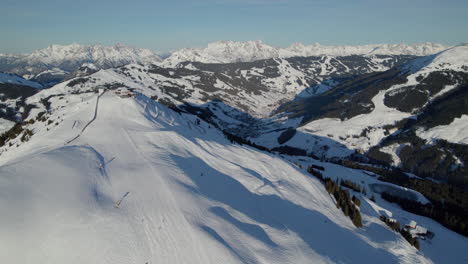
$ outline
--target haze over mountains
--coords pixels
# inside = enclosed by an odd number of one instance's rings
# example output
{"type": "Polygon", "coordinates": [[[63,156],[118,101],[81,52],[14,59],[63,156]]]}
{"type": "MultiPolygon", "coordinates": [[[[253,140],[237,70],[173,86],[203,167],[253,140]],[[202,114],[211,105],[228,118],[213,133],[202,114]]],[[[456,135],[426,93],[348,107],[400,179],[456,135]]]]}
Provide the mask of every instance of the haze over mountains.
{"type": "Polygon", "coordinates": [[[463,44],[450,47],[439,44],[332,46],[294,44],[286,48],[276,48],[259,41],[238,42],[220,41],[203,48],[181,49],[162,59],[153,51],[117,45],[113,46],[56,45],[25,55],[0,55],[0,62],[0,148],[0,210],[8,213],[0,221],[0,260],[10,263],[361,263],[372,261],[386,263],[456,263],[467,258],[468,232],[468,46],[463,44]]]}

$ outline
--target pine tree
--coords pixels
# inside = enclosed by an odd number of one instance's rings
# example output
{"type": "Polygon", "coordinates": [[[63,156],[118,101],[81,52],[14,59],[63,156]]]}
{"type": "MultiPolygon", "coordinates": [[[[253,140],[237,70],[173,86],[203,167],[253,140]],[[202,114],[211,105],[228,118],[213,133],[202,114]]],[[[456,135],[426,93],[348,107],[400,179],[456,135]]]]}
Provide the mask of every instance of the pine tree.
{"type": "Polygon", "coordinates": [[[360,207],[361,203],[361,202],[358,198],[353,195],[352,200],[355,205],[359,207],[360,207]]]}

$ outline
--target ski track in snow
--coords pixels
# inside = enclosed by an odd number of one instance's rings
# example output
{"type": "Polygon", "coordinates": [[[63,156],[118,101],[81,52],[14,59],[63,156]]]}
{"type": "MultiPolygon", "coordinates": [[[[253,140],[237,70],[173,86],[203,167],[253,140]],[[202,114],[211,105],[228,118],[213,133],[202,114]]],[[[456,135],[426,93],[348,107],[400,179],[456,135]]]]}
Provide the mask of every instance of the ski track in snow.
{"type": "MultiPolygon", "coordinates": [[[[81,136],[81,135],[92,122],[94,122],[97,117],[98,112],[99,100],[102,95],[107,91],[105,89],[102,93],[97,96],[95,108],[94,114],[92,119],[87,123],[85,125],[79,133],[79,134],[70,140],[65,143],[66,146],[75,140],[79,137],[81,136]]],[[[75,121],[72,128],[75,126],[76,121],[75,121]]]]}

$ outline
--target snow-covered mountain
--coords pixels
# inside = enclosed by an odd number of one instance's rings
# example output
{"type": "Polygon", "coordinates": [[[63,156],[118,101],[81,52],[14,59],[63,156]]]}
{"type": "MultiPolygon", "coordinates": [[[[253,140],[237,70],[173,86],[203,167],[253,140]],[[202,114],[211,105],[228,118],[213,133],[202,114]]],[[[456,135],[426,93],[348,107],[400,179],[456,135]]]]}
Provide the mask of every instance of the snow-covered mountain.
{"type": "Polygon", "coordinates": [[[28,103],[36,106],[17,135],[12,136],[0,150],[0,209],[3,213],[0,219],[0,261],[7,263],[270,263],[363,263],[372,260],[381,263],[453,263],[468,257],[466,249],[468,239],[447,229],[433,220],[404,211],[396,205],[379,198],[370,200],[382,189],[392,189],[427,204],[427,199],[419,193],[388,183],[382,182],[360,170],[355,170],[303,157],[299,159],[260,151],[250,147],[231,143],[217,128],[190,114],[176,112],[141,94],[131,95],[128,89],[105,90],[98,87],[64,95],[64,87],[59,85],[29,97],[28,103]],[[358,181],[368,190],[367,194],[349,191],[358,198],[363,227],[358,228],[346,217],[320,181],[307,173],[305,169],[310,164],[323,167],[323,176],[358,181]],[[383,215],[407,225],[413,220],[436,235],[430,239],[420,241],[420,252],[411,246],[401,235],[393,231],[378,218],[383,215]]]}
{"type": "MultiPolygon", "coordinates": [[[[182,108],[186,111],[201,113],[214,124],[231,133],[239,135],[267,148],[290,147],[299,148],[309,153],[327,158],[349,156],[355,152],[368,153],[390,135],[398,130],[398,122],[417,116],[443,95],[449,95],[453,91],[462,90],[466,82],[467,46],[460,45],[435,54],[421,57],[406,55],[368,55],[291,57],[257,60],[273,52],[261,42],[238,43],[234,42],[222,42],[209,46],[219,58],[230,58],[226,61],[240,57],[237,50],[252,51],[240,54],[248,61],[251,53],[258,57],[255,61],[231,63],[208,63],[183,61],[174,68],[163,63],[142,65],[136,64],[95,72],[99,68],[92,64],[85,65],[73,76],[80,77],[58,85],[64,94],[93,90],[97,87],[125,87],[136,90],[169,106],[182,108]],[[287,132],[297,128],[298,133],[287,132]]],[[[447,126],[450,122],[433,122],[436,132],[428,131],[434,126],[415,129],[426,141],[430,135],[457,144],[464,143],[462,113],[454,111],[450,119],[459,118],[455,131],[448,136],[442,135],[438,126],[447,126]]],[[[383,155],[394,165],[401,165],[397,154],[384,149],[393,158],[383,155]]],[[[454,164],[464,159],[450,152],[454,159],[451,164],[459,169],[463,167],[454,164]]],[[[387,52],[394,46],[386,46],[387,52]]]]}
{"type": "Polygon", "coordinates": [[[68,78],[70,74],[77,70],[85,64],[92,64],[99,69],[103,69],[120,66],[132,63],[156,63],[162,60],[155,52],[145,49],[135,48],[119,44],[113,46],[72,44],[70,45],[52,45],[44,49],[35,51],[29,54],[21,55],[0,55],[0,70],[17,74],[33,80],[37,80],[48,86],[50,86],[68,78]]]}
{"type": "Polygon", "coordinates": [[[0,135],[11,128],[15,122],[22,120],[23,116],[26,117],[28,111],[25,107],[26,98],[36,93],[44,87],[40,84],[23,78],[14,74],[0,72],[0,135]]]}
{"type": "Polygon", "coordinates": [[[39,89],[44,87],[41,84],[33,81],[27,80],[20,76],[14,74],[8,73],[0,72],[0,84],[11,84],[18,85],[27,86],[39,89]]]}
{"type": "Polygon", "coordinates": [[[412,72],[421,74],[433,71],[445,71],[449,70],[458,71],[468,72],[468,42],[436,53],[432,55],[423,57],[405,65],[404,68],[412,72]]]}
{"type": "MultiPolygon", "coordinates": [[[[400,122],[420,116],[430,107],[447,104],[445,96],[453,96],[453,92],[461,91],[463,95],[467,81],[466,64],[466,46],[461,45],[439,53],[419,58],[412,56],[398,56],[394,55],[297,57],[259,60],[253,62],[214,64],[194,62],[184,62],[173,68],[160,65],[141,65],[133,64],[118,68],[100,71],[90,75],[59,84],[55,90],[61,90],[63,94],[77,93],[92,90],[98,87],[126,87],[140,92],[166,105],[198,114],[224,130],[271,149],[290,147],[324,158],[348,157],[357,151],[396,166],[405,166],[405,162],[397,155],[398,149],[382,144],[382,151],[376,151],[376,147],[392,134],[399,134],[400,122]]],[[[448,115],[446,121],[437,121],[423,127],[414,127],[414,131],[430,143],[429,135],[436,139],[444,139],[454,144],[461,144],[465,142],[463,118],[463,100],[457,100],[458,104],[448,115]],[[447,135],[442,135],[440,126],[446,126],[456,118],[457,122],[447,135]]],[[[464,156],[451,148],[442,151],[452,160],[433,172],[445,178],[449,174],[463,182],[467,180],[464,176],[464,156]],[[440,174],[447,166],[453,166],[449,173],[440,174]]]]}
{"type": "Polygon", "coordinates": [[[392,55],[399,56],[404,55],[423,56],[439,52],[449,47],[440,44],[426,43],[409,45],[401,44],[389,44],[354,46],[327,46],[316,44],[307,46],[299,43],[294,44],[286,48],[276,48],[259,41],[236,42],[232,41],[221,41],[208,44],[207,48],[188,48],[175,51],[163,60],[155,52],[145,49],[134,48],[119,44],[112,46],[70,44],[72,45],[52,45],[44,49],[35,51],[30,54],[20,55],[14,55],[0,54],[0,71],[11,72],[33,80],[38,81],[49,87],[59,82],[78,75],[73,73],[85,64],[92,64],[99,69],[105,69],[133,63],[157,64],[163,67],[174,67],[183,62],[219,63],[251,62],[261,60],[276,58],[307,57],[322,57],[351,56],[356,55],[368,57],[374,57],[378,55],[388,56],[392,55]]]}
{"type": "Polygon", "coordinates": [[[267,117],[276,108],[284,102],[292,100],[297,96],[303,98],[324,92],[341,81],[355,75],[388,69],[397,64],[405,62],[414,57],[408,56],[376,56],[371,58],[353,57],[314,57],[260,60],[246,63],[218,64],[217,65],[194,62],[184,62],[176,68],[167,68],[156,65],[141,65],[133,64],[118,68],[100,71],[92,75],[61,84],[68,90],[83,90],[90,89],[96,86],[111,86],[116,83],[120,83],[127,87],[136,89],[173,105],[180,105],[186,103],[197,105],[209,104],[217,100],[221,100],[231,107],[258,117],[267,117]],[[320,89],[315,87],[327,79],[328,86],[321,85],[320,89]]]}
{"type": "MultiPolygon", "coordinates": [[[[204,63],[185,59],[174,65],[139,63],[101,70],[94,62],[82,63],[67,80],[44,90],[8,82],[0,83],[1,90],[0,135],[0,209],[4,216],[0,218],[0,262],[15,263],[362,263],[374,260],[383,263],[456,263],[467,258],[468,232],[465,223],[468,205],[461,187],[468,184],[466,132],[468,91],[468,49],[463,44],[429,56],[368,54],[341,56],[335,55],[266,57],[274,51],[257,42],[250,42],[241,49],[252,52],[225,52],[226,43],[212,46],[214,57],[238,61],[229,63],[204,63]],[[395,227],[389,228],[381,218],[394,222],[415,227],[411,234],[421,238],[419,251],[409,244],[395,227]],[[384,194],[390,194],[417,208],[401,207],[384,198],[384,194]],[[323,176],[337,181],[334,188],[323,176]],[[348,196],[349,204],[342,206],[343,196],[348,196]],[[359,183],[358,190],[345,181],[359,183]],[[359,224],[351,215],[359,213],[359,224]]],[[[51,75],[61,68],[49,69],[51,75]]]]}
{"type": "Polygon", "coordinates": [[[296,43],[286,48],[278,48],[270,46],[260,41],[234,42],[236,41],[221,41],[208,44],[207,48],[199,48],[183,49],[175,52],[163,61],[162,65],[169,67],[174,67],[178,64],[185,61],[209,63],[221,63],[248,62],[262,59],[319,56],[340,56],[363,55],[369,56],[376,55],[403,55],[424,56],[433,54],[439,52],[448,48],[448,46],[434,43],[425,43],[408,45],[404,44],[382,44],[355,46],[328,46],[317,44],[307,46],[301,43],[296,43]]]}
{"type": "MultiPolygon", "coordinates": [[[[71,64],[82,66],[83,63],[92,63],[100,68],[117,67],[125,64],[134,63],[154,63],[162,60],[156,54],[156,53],[147,49],[134,48],[121,44],[117,44],[113,46],[93,45],[88,45],[73,44],[69,45],[52,45],[44,49],[35,51],[25,56],[23,59],[32,64],[40,63],[57,66],[71,64]]],[[[73,69],[67,69],[70,71],[73,69]]]]}
{"type": "Polygon", "coordinates": [[[294,43],[289,47],[281,50],[280,55],[284,57],[291,56],[320,56],[324,55],[337,56],[362,55],[406,55],[425,56],[434,54],[442,51],[450,47],[442,44],[426,42],[428,43],[412,44],[373,44],[354,46],[328,46],[317,43],[307,46],[301,43],[294,43]]]}
{"type": "MultiPolygon", "coordinates": [[[[290,120],[301,119],[296,134],[280,145],[303,148],[312,153],[316,153],[324,146],[330,146],[329,140],[341,144],[341,151],[333,151],[332,147],[328,153],[349,155],[356,151],[367,154],[374,159],[423,175],[429,175],[447,180],[449,178],[459,184],[468,184],[467,170],[464,164],[468,163],[466,133],[468,110],[467,102],[468,94],[468,46],[460,45],[436,54],[416,59],[407,63],[384,72],[361,76],[337,85],[326,93],[305,99],[287,103],[279,109],[278,113],[288,113],[289,120],[283,125],[287,127],[293,125],[290,120]],[[316,143],[303,145],[307,141],[316,143]]],[[[281,130],[262,135],[253,140],[259,144],[272,147],[279,144],[274,138],[281,134],[281,130]]]]}
{"type": "Polygon", "coordinates": [[[250,41],[244,42],[224,41],[210,43],[206,48],[188,48],[177,51],[173,53],[163,61],[163,66],[174,67],[179,63],[188,61],[193,62],[214,63],[252,62],[251,61],[274,58],[279,58],[279,49],[273,47],[266,44],[261,41],[250,41]]]}

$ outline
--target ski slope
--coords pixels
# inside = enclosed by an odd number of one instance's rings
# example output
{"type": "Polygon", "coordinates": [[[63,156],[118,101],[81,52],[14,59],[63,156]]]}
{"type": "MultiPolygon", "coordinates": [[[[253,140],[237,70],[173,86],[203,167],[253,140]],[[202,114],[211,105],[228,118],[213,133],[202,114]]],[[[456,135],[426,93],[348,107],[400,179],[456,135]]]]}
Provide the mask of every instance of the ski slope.
{"type": "MultiPolygon", "coordinates": [[[[363,228],[357,230],[336,206],[321,184],[302,170],[281,157],[231,143],[216,129],[190,115],[176,113],[142,95],[132,98],[121,98],[109,91],[98,98],[98,93],[69,95],[66,104],[62,101],[53,101],[50,118],[58,125],[37,122],[29,126],[35,133],[29,142],[16,143],[0,155],[0,233],[0,263],[287,263],[363,263],[373,260],[383,263],[433,263],[434,258],[440,263],[453,263],[454,258],[466,259],[468,255],[463,249],[468,243],[467,239],[447,230],[431,220],[427,220],[452,245],[446,249],[438,239],[435,247],[423,243],[421,252],[410,246],[402,237],[391,231],[379,220],[377,213],[386,209],[373,210],[369,201],[363,198],[363,228]],[[114,207],[120,199],[120,208],[114,207]],[[78,135],[75,141],[66,143],[78,135]]],[[[334,168],[343,174],[350,169],[334,168]]]]}

